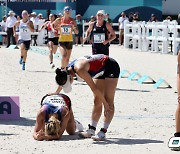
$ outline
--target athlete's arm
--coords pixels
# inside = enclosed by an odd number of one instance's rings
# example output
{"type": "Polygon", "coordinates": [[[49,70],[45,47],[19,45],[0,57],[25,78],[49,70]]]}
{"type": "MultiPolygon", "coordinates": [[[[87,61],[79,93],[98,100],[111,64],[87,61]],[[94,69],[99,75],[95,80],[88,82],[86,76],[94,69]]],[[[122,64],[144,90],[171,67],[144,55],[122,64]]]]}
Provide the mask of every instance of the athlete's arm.
{"type": "Polygon", "coordinates": [[[21,21],[17,21],[13,27],[13,35],[15,38],[16,34],[16,27],[19,26],[20,22],[21,21]]]}
{"type": "Polygon", "coordinates": [[[45,114],[43,110],[43,108],[41,108],[37,115],[35,126],[33,136],[35,140],[39,140],[40,141],[45,139],[44,130],[44,120],[45,114]]]}
{"type": "Polygon", "coordinates": [[[83,40],[85,42],[89,37],[93,28],[94,22],[91,22],[89,25],[88,30],[87,28],[86,34],[83,40]]]}
{"type": "Polygon", "coordinates": [[[59,26],[58,25],[62,23],[60,23],[61,21],[58,17],[56,20],[52,22],[52,26],[55,27],[59,28],[59,26]]]}
{"type": "Polygon", "coordinates": [[[27,23],[27,25],[31,32],[34,32],[34,26],[32,21],[29,21],[29,23],[27,23]]]}
{"type": "Polygon", "coordinates": [[[106,27],[110,34],[110,37],[102,43],[104,44],[104,45],[115,39],[116,37],[115,31],[113,29],[111,24],[107,22],[106,25],[106,27]]]}
{"type": "Polygon", "coordinates": [[[79,33],[76,22],[75,21],[74,19],[72,22],[72,28],[75,34],[78,34],[79,33]]]}
{"type": "Polygon", "coordinates": [[[44,23],[39,30],[40,33],[41,31],[41,30],[47,26],[48,22],[48,21],[44,23]]]}
{"type": "Polygon", "coordinates": [[[57,92],[49,93],[47,94],[49,95],[56,95],[60,93],[62,89],[61,85],[60,87],[59,85],[56,91],[57,92]]]}
{"type": "Polygon", "coordinates": [[[62,111],[62,120],[60,125],[59,138],[60,139],[66,128],[70,117],[70,113],[68,108],[64,107],[62,111]]]}

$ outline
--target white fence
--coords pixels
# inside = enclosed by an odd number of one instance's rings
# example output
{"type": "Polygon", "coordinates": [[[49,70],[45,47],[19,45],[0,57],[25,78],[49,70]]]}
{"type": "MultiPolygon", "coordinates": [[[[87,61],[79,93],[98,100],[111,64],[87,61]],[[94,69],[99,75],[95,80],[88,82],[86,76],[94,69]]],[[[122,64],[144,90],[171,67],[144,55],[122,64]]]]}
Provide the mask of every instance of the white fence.
{"type": "Polygon", "coordinates": [[[179,24],[178,26],[176,21],[168,22],[170,21],[156,22],[135,22],[131,23],[127,21],[125,24],[124,35],[124,47],[127,48],[132,47],[133,49],[137,49],[141,51],[150,51],[155,52],[168,53],[169,51],[168,47],[171,46],[172,48],[173,55],[177,55],[178,51],[178,46],[180,42],[180,38],[178,34],[178,30],[180,30],[180,26],[179,24]]]}

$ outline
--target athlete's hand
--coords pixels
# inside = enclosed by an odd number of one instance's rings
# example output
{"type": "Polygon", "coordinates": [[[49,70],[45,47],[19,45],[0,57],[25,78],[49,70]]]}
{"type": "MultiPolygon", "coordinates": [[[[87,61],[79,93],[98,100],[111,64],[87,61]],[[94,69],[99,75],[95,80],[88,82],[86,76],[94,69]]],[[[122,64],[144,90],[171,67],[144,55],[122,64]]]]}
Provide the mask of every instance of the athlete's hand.
{"type": "Polygon", "coordinates": [[[83,39],[83,43],[85,43],[87,41],[87,37],[84,37],[83,39]]]}
{"type": "Polygon", "coordinates": [[[40,131],[36,133],[37,140],[40,140],[38,141],[43,140],[45,139],[45,135],[43,130],[40,130],[40,131]]]}
{"type": "Polygon", "coordinates": [[[70,23],[73,30],[76,28],[74,22],[72,20],[70,23]]]}
{"type": "Polygon", "coordinates": [[[18,36],[16,34],[16,31],[13,35],[14,37],[18,36]]]}
{"type": "Polygon", "coordinates": [[[103,45],[105,45],[110,42],[106,40],[103,42],[102,41],[103,45]]]}

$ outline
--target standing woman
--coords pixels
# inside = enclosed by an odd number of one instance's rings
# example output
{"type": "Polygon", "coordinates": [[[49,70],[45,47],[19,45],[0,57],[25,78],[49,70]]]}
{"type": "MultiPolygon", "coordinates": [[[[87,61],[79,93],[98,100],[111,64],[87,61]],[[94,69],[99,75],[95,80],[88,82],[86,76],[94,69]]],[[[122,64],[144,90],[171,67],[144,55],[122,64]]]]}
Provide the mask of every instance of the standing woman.
{"type": "Polygon", "coordinates": [[[65,6],[64,9],[64,16],[61,18],[56,19],[53,23],[53,24],[55,27],[59,27],[60,34],[59,39],[60,51],[62,56],[61,63],[61,68],[65,68],[68,65],[70,57],[72,51],[73,43],[73,37],[72,33],[74,30],[75,34],[78,34],[78,31],[77,26],[75,20],[71,17],[71,13],[72,9],[68,6],[65,6]]]}
{"type": "Polygon", "coordinates": [[[58,69],[56,70],[56,74],[57,74],[55,79],[59,86],[55,94],[57,94],[63,89],[64,92],[70,92],[71,90],[71,84],[73,80],[73,77],[78,77],[76,78],[80,81],[84,80],[87,83],[94,95],[94,104],[92,113],[91,122],[88,126],[90,128],[86,131],[81,133],[79,137],[87,138],[91,138],[91,137],[95,140],[105,140],[106,136],[105,133],[106,133],[109,126],[114,115],[114,101],[115,91],[117,86],[120,70],[120,68],[117,62],[113,59],[106,55],[100,54],[96,54],[98,55],[86,56],[82,57],[75,60],[69,64],[66,68],[66,70],[58,69]],[[95,135],[96,127],[102,113],[102,106],[104,106],[104,121],[103,125],[97,135],[95,135]]]}
{"type": "Polygon", "coordinates": [[[23,10],[22,13],[22,20],[16,22],[13,28],[14,36],[15,38],[16,36],[16,27],[20,26],[19,27],[19,31],[18,44],[20,44],[21,56],[19,62],[21,65],[22,63],[22,70],[25,70],[25,65],[27,57],[27,51],[29,50],[30,46],[31,36],[31,32],[34,32],[34,27],[32,21],[29,20],[28,12],[25,10],[23,10]]]}
{"type": "Polygon", "coordinates": [[[48,36],[48,46],[50,53],[49,51],[49,56],[50,64],[51,68],[54,68],[55,66],[53,63],[53,54],[57,54],[56,53],[58,46],[58,30],[55,28],[54,28],[52,24],[55,20],[56,19],[54,14],[50,14],[49,17],[49,21],[46,21],[42,26],[39,31],[39,32],[44,28],[46,27],[47,28],[48,36]]]}
{"type": "Polygon", "coordinates": [[[86,41],[90,36],[91,34],[92,38],[92,54],[102,54],[109,55],[109,51],[110,41],[114,40],[116,36],[111,24],[110,23],[105,21],[104,18],[104,10],[99,10],[96,15],[96,19],[98,20],[90,23],[88,28],[86,32],[86,37],[85,35],[84,41],[86,41]]]}

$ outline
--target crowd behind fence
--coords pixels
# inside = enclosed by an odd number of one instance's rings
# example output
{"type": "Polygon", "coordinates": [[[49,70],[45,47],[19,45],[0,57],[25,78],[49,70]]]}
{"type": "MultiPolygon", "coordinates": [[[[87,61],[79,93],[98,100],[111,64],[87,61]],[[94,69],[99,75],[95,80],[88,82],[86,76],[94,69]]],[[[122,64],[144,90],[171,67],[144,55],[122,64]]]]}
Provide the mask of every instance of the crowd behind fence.
{"type": "MultiPolygon", "coordinates": [[[[124,31],[124,47],[127,48],[131,48],[136,49],[142,51],[147,51],[158,52],[167,53],[171,52],[175,55],[177,55],[180,45],[180,38],[179,36],[180,26],[179,24],[178,26],[176,21],[151,22],[132,22],[126,21],[124,31]],[[171,49],[168,48],[171,47],[171,49]]],[[[36,32],[36,35],[38,35],[38,45],[42,45],[46,43],[47,34],[46,30],[41,31],[43,32],[36,32]]],[[[117,37],[116,38],[116,42],[110,42],[114,44],[118,44],[119,42],[118,38],[119,34],[119,29],[118,31],[119,24],[117,23],[112,23],[113,28],[115,31],[117,37]]],[[[83,36],[85,36],[85,33],[89,25],[89,22],[83,22],[83,36]]],[[[0,31],[0,35],[6,35],[6,32],[5,32],[0,31]]],[[[39,26],[40,28],[43,23],[42,19],[39,26]]]]}

